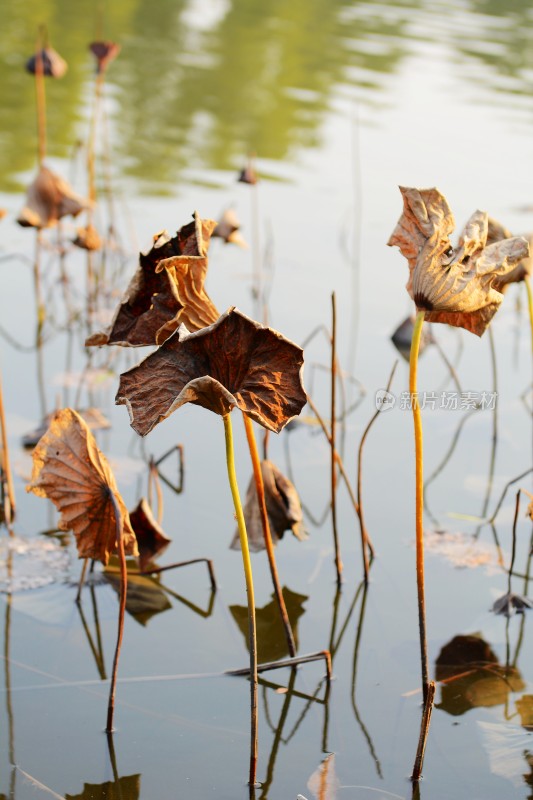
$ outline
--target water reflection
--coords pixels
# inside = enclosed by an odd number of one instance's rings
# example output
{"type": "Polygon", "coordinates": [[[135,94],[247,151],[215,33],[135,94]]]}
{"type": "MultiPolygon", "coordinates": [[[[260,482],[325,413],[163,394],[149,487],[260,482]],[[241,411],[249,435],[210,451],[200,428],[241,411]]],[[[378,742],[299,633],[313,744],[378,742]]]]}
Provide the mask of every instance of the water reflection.
{"type": "MultiPolygon", "coordinates": [[[[256,608],[256,617],[258,648],[258,659],[260,663],[280,660],[289,655],[287,644],[277,602],[273,593],[271,601],[262,608],[256,608]]],[[[298,621],[305,612],[304,604],[308,597],[292,591],[284,586],[282,591],[294,636],[296,646],[298,650],[298,621]]],[[[232,615],[247,643],[248,639],[248,616],[247,607],[234,605],[229,607],[232,615]]]]}

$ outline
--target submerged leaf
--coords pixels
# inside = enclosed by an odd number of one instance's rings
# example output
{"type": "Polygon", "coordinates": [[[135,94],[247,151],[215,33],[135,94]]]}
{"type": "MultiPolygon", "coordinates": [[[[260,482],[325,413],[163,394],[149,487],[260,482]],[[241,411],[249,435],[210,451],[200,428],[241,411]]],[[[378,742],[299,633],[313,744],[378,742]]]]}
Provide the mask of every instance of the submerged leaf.
{"type": "Polygon", "coordinates": [[[134,531],[137,541],[139,552],[140,570],[144,571],[151,562],[161,553],[167,548],[171,541],[164,532],[153,516],[149,504],[145,498],[141,498],[136,508],[130,514],[130,521],[134,531]]]}
{"type": "Polygon", "coordinates": [[[107,565],[110,554],[116,550],[116,531],[115,510],[111,495],[113,495],[122,517],[124,546],[127,554],[138,555],[137,546],[126,508],[117,488],[114,477],[105,457],[98,448],[95,439],[86,423],[73,409],[66,408],[54,413],[48,430],[38,443],[33,453],[33,470],[31,483],[25,489],[41,497],[49,497],[61,513],[58,527],[62,530],[72,530],[76,538],[79,557],[96,559],[107,565]]]}
{"type": "Polygon", "coordinates": [[[527,240],[520,238],[505,239],[487,245],[488,219],[486,212],[475,211],[466,225],[458,247],[454,250],[449,237],[455,226],[454,218],[446,199],[436,188],[419,190],[414,188],[400,187],[404,203],[403,213],[388,242],[390,246],[397,245],[408,261],[410,273],[407,289],[419,310],[424,310],[426,319],[431,322],[439,322],[465,328],[481,337],[503,299],[503,295],[494,288],[495,281],[503,279],[529,252],[527,240]]]}
{"type": "MultiPolygon", "coordinates": [[[[163,343],[177,328],[181,322],[191,323],[198,311],[198,305],[208,297],[203,291],[203,283],[207,266],[207,251],[212,230],[216,224],[213,220],[202,220],[195,211],[193,222],[182,227],[172,239],[165,231],[156,235],[153,246],[147,254],[140,254],[139,265],[107,331],[94,334],[85,341],[87,346],[111,344],[126,346],[143,346],[163,343]]],[[[211,324],[219,315],[211,303],[212,309],[203,324],[211,324]]]]}
{"type": "MultiPolygon", "coordinates": [[[[307,536],[303,523],[303,514],[299,498],[296,489],[290,480],[284,476],[275,464],[268,460],[262,460],[261,466],[270,530],[274,546],[282,538],[285,530],[291,530],[298,540],[305,540],[307,536]]],[[[255,481],[253,475],[246,494],[244,513],[250,551],[257,552],[265,549],[265,544],[255,481]]],[[[240,550],[240,537],[237,529],[230,547],[234,550],[240,550]]]]}
{"type": "Polygon", "coordinates": [[[156,425],[185,403],[191,402],[221,415],[227,414],[236,406],[266,428],[278,433],[293,416],[297,415],[306,403],[306,395],[301,382],[301,370],[303,363],[303,350],[277,332],[250,319],[232,307],[213,324],[195,333],[189,333],[183,326],[155,352],[150,355],[137,366],[122,374],[115,403],[127,405],[132,427],[143,437],[156,425]]]}
{"type": "Polygon", "coordinates": [[[90,207],[89,201],[81,197],[74,192],[68,183],[45,166],[41,166],[36,177],[27,190],[26,204],[18,216],[17,223],[24,227],[45,228],[55,226],[60,219],[69,215],[76,217],[81,211],[90,207]]]}

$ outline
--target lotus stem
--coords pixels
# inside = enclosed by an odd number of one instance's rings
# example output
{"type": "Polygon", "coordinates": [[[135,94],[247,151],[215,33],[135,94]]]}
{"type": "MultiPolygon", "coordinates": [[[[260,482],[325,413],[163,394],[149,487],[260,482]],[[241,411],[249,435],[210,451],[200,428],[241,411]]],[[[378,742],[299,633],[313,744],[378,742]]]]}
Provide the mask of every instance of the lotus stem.
{"type": "Polygon", "coordinates": [[[83,587],[85,582],[87,571],[89,564],[89,558],[85,558],[83,562],[78,585],[78,589],[75,600],[77,604],[81,604],[81,596],[83,587]]]}
{"type": "Polygon", "coordinates": [[[257,645],[255,611],[254,591],[252,569],[244,516],[236,477],[234,457],[233,434],[230,413],[223,414],[226,448],[226,459],[229,482],[237,521],[245,577],[248,609],[249,635],[250,673],[251,742],[250,751],[249,785],[253,786],[256,782],[258,743],[258,683],[257,660],[257,645]]]}
{"type": "Polygon", "coordinates": [[[512,548],[510,564],[508,574],[508,594],[511,595],[511,582],[516,554],[517,523],[519,514],[521,489],[519,489],[516,494],[515,511],[512,529],[512,548]]]}
{"type": "Polygon", "coordinates": [[[337,526],[336,501],[337,465],[336,454],[336,421],[335,417],[336,403],[336,389],[337,369],[336,346],[336,299],[334,291],[331,296],[332,308],[331,360],[331,409],[330,432],[330,452],[331,456],[330,463],[331,497],[332,528],[333,533],[335,556],[335,565],[337,577],[337,585],[340,586],[342,582],[342,574],[343,566],[340,555],[337,526]]]}
{"type": "Polygon", "coordinates": [[[435,682],[431,681],[428,685],[427,690],[422,717],[420,735],[413,770],[411,777],[411,781],[416,782],[421,778],[423,763],[429,730],[436,688],[435,682]]]}
{"type": "Polygon", "coordinates": [[[117,549],[120,567],[120,595],[117,640],[113,664],[108,705],[106,731],[107,735],[113,732],[113,722],[118,664],[119,660],[124,628],[124,620],[126,607],[127,587],[127,568],[123,536],[123,518],[114,494],[112,490],[109,490],[109,496],[113,505],[116,525],[116,537],[117,549]]]}
{"type": "Polygon", "coordinates": [[[418,354],[425,313],[423,310],[417,312],[411,343],[409,389],[412,403],[415,443],[415,472],[416,494],[415,500],[416,560],[416,570],[421,661],[422,684],[424,700],[425,702],[427,697],[429,680],[426,627],[424,573],[423,482],[423,436],[421,414],[418,401],[417,382],[418,354]]]}
{"type": "Polygon", "coordinates": [[[14,536],[11,525],[15,515],[16,505],[14,487],[12,474],[10,464],[5,414],[1,376],[0,377],[0,451],[1,455],[0,470],[2,482],[2,499],[4,506],[4,513],[6,525],[10,536],[14,536]]]}
{"type": "Polygon", "coordinates": [[[531,336],[532,350],[533,352],[533,292],[531,287],[531,283],[528,275],[524,276],[524,281],[526,289],[528,305],[528,311],[529,315],[531,336]]]}
{"type": "Polygon", "coordinates": [[[35,81],[38,137],[38,164],[41,168],[46,155],[46,100],[44,70],[44,66],[42,56],[42,50],[45,45],[45,37],[43,29],[39,28],[37,40],[35,64],[35,81]]]}
{"type": "Polygon", "coordinates": [[[266,503],[263,479],[259,454],[252,421],[248,415],[243,412],[244,425],[252,462],[254,478],[264,539],[275,595],[281,617],[290,657],[294,657],[296,653],[296,647],[290,621],[279,580],[266,503]]]}

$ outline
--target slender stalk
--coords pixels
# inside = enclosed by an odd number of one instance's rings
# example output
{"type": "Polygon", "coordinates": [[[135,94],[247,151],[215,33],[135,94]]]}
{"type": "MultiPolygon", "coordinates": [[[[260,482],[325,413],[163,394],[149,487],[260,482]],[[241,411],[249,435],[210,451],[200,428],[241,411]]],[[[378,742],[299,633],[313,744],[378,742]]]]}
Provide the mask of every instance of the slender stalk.
{"type": "Polygon", "coordinates": [[[41,167],[46,155],[46,101],[45,88],[44,67],[42,55],[42,50],[45,45],[43,33],[42,29],[39,29],[36,48],[35,69],[35,80],[36,100],[37,118],[38,140],[38,165],[41,167]]]}
{"type": "Polygon", "coordinates": [[[434,680],[428,684],[427,693],[424,703],[424,707],[422,717],[420,735],[413,770],[411,777],[411,781],[416,782],[421,778],[423,763],[429,730],[434,700],[436,686],[434,680]]]}
{"type": "Polygon", "coordinates": [[[249,771],[249,785],[254,785],[256,781],[258,745],[258,702],[257,644],[253,577],[244,516],[236,477],[234,457],[233,434],[230,413],[223,415],[225,435],[227,471],[238,527],[245,576],[249,622],[250,687],[251,728],[250,764],[249,771]]]}
{"type": "MultiPolygon", "coordinates": [[[[361,531],[364,579],[367,584],[369,577],[369,565],[367,549],[368,544],[368,535],[364,519],[362,497],[362,457],[363,447],[369,432],[372,426],[384,407],[380,406],[373,415],[365,429],[361,438],[358,452],[357,473],[357,493],[358,515],[361,531]]],[[[389,392],[397,365],[399,361],[395,361],[385,391],[389,392]]]]}
{"type": "Polygon", "coordinates": [[[511,595],[511,581],[514,565],[516,554],[516,540],[517,526],[520,503],[520,496],[521,490],[519,489],[516,494],[515,511],[512,530],[512,547],[510,564],[508,574],[508,594],[511,595]]]}
{"type": "Polygon", "coordinates": [[[119,611],[117,640],[113,664],[108,706],[106,731],[107,735],[113,732],[113,722],[118,664],[119,660],[124,628],[124,620],[126,607],[127,587],[127,569],[125,551],[123,537],[123,518],[112,490],[109,490],[109,496],[113,505],[116,525],[116,536],[117,548],[121,574],[119,611]]]}
{"type": "Polygon", "coordinates": [[[252,421],[248,415],[243,412],[244,425],[252,462],[254,478],[264,539],[275,595],[283,625],[290,657],[296,656],[296,647],[291,625],[280,584],[269,522],[264,489],[264,485],[259,454],[252,421]]]}
{"type": "MultiPolygon", "coordinates": [[[[11,529],[11,524],[15,516],[16,506],[14,487],[12,474],[10,464],[5,415],[1,377],[0,375],[0,438],[1,454],[2,460],[0,464],[0,471],[2,474],[2,483],[5,484],[5,491],[9,507],[5,509],[5,520],[10,536],[14,535],[11,529]]],[[[5,498],[4,499],[4,506],[6,505],[5,498]]]]}
{"type": "Polygon", "coordinates": [[[343,566],[340,555],[337,526],[336,499],[336,490],[337,462],[335,454],[336,452],[336,421],[335,417],[336,405],[336,388],[337,370],[336,347],[336,299],[334,291],[331,296],[332,306],[332,324],[331,347],[331,410],[330,433],[330,450],[331,454],[330,467],[331,497],[331,502],[332,524],[334,543],[335,557],[335,565],[337,577],[337,585],[340,586],[342,582],[342,574],[343,566]]]}
{"type": "Polygon", "coordinates": [[[422,682],[424,701],[427,697],[429,679],[425,611],[423,517],[423,435],[420,409],[418,401],[417,383],[418,354],[425,311],[417,312],[412,338],[410,357],[410,372],[409,387],[412,403],[415,443],[415,471],[416,493],[415,505],[416,525],[416,569],[421,661],[422,682]]]}
{"type": "Polygon", "coordinates": [[[78,589],[75,600],[77,604],[81,604],[81,596],[83,587],[85,582],[87,571],[89,564],[89,558],[85,558],[83,563],[79,581],[78,585],[78,589]]]}
{"type": "Polygon", "coordinates": [[[530,323],[532,350],[533,352],[533,292],[531,287],[531,283],[528,275],[524,276],[524,281],[526,289],[528,305],[528,311],[530,323]]]}

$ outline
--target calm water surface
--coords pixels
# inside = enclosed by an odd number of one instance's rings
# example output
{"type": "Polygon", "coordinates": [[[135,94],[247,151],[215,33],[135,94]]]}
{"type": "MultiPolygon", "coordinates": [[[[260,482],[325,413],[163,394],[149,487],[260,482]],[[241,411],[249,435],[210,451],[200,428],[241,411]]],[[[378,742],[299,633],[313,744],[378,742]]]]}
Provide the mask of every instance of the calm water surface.
{"type": "MultiPolygon", "coordinates": [[[[215,219],[228,205],[237,209],[245,239],[254,242],[253,192],[235,179],[249,152],[257,153],[258,236],[272,325],[299,343],[330,322],[331,292],[337,296],[339,354],[345,373],[344,458],[353,482],[359,439],[397,356],[389,336],[411,309],[404,258],[385,246],[402,208],[398,185],[439,187],[447,196],[459,226],[480,207],[520,234],[532,228],[533,118],[533,13],[528,2],[386,2],[198,0],[114,0],[97,15],[92,1],[22,3],[8,0],[3,9],[0,67],[0,205],[9,212],[1,224],[0,356],[18,504],[16,536],[41,542],[40,551],[8,556],[5,537],[0,549],[3,589],[11,567],[13,592],[2,594],[3,679],[0,700],[0,798],[247,799],[248,682],[219,674],[248,662],[242,612],[246,599],[239,554],[229,550],[235,522],[225,472],[222,424],[199,407],[184,407],[141,442],[129,427],[126,409],[113,404],[119,372],[138,361],[143,352],[94,353],[92,380],[77,387],[88,360],[83,345],[87,322],[69,320],[64,300],[84,312],[85,255],[69,249],[60,269],[56,231],[47,232],[42,264],[48,312],[42,352],[35,353],[34,234],[14,222],[36,164],[33,82],[22,67],[34,48],[37,23],[46,23],[52,44],[70,63],[66,77],[47,84],[49,163],[84,193],[84,147],[92,105],[94,67],[86,46],[98,34],[122,43],[121,55],[109,68],[98,138],[100,204],[95,217],[103,230],[112,218],[121,246],[108,260],[115,294],[103,295],[99,316],[112,309],[134,270],[137,255],[163,227],[173,232],[196,210],[215,219]],[[67,540],[40,536],[58,520],[51,504],[24,493],[32,462],[20,441],[57,404],[98,405],[113,425],[98,435],[129,508],[147,491],[147,459],[180,442],[185,454],[185,487],[179,495],[165,488],[164,528],[174,541],[159,563],[212,557],[221,587],[214,595],[202,564],[166,573],[155,586],[131,589],[120,670],[113,755],[103,733],[118,609],[116,585],[99,574],[84,593],[81,611],[74,603],[79,563],[67,540]],[[105,131],[113,157],[107,177],[103,160],[105,131]],[[42,554],[42,543],[52,541],[55,551],[42,554]]],[[[339,529],[346,580],[336,592],[329,505],[329,451],[315,424],[301,424],[270,440],[270,457],[294,480],[303,501],[309,540],[301,544],[287,533],[276,553],[301,654],[330,647],[335,677],[328,695],[321,662],[265,674],[260,690],[258,800],[408,798],[420,718],[420,674],[414,562],[414,463],[411,416],[400,405],[408,384],[407,365],[401,359],[392,386],[397,406],[378,420],[365,445],[363,491],[367,524],[377,552],[368,589],[363,591],[358,525],[344,488],[339,485],[339,529]]],[[[432,672],[439,681],[420,794],[424,800],[524,799],[533,796],[533,658],[529,619],[496,617],[489,608],[506,589],[514,503],[511,490],[492,529],[482,520],[491,515],[506,483],[531,467],[531,357],[525,292],[514,286],[492,326],[497,368],[495,377],[489,339],[437,326],[433,334],[456,368],[462,391],[498,393],[495,410],[424,408],[429,652],[432,672]],[[464,675],[452,681],[441,661],[450,648],[464,675]],[[471,669],[480,651],[488,669],[471,669]]],[[[211,244],[208,292],[220,310],[234,304],[252,316],[257,310],[250,291],[253,249],[239,250],[217,240],[211,244]]],[[[284,656],[264,553],[254,560],[262,660],[284,656]]],[[[322,331],[306,347],[305,383],[325,417],[329,416],[329,349],[322,331]]],[[[420,390],[439,393],[457,390],[435,345],[420,359],[420,390]]],[[[239,482],[244,494],[251,470],[241,423],[234,414],[239,482]]],[[[532,523],[520,514],[515,572],[527,571],[532,523]]],[[[514,577],[514,591],[528,593],[524,578],[514,577]]],[[[61,235],[71,240],[75,225],[65,221],[61,235]]],[[[169,460],[166,475],[176,480],[176,464],[169,460]]],[[[532,489],[529,475],[516,485],[532,489]]]]}

